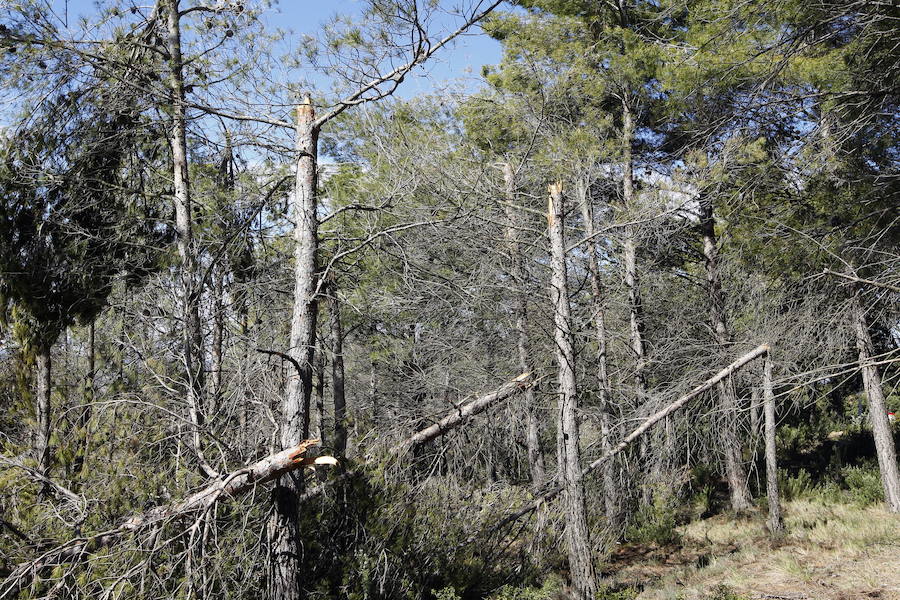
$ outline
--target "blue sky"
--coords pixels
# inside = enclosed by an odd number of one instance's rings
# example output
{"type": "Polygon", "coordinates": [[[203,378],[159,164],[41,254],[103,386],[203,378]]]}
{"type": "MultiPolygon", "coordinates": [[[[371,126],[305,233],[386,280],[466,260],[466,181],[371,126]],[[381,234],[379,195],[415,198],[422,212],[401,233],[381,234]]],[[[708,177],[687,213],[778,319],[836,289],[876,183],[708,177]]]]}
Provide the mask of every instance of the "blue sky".
{"type": "MultiPolygon", "coordinates": [[[[456,43],[438,53],[426,67],[429,78],[409,78],[401,88],[401,95],[407,97],[431,91],[449,82],[461,81],[469,91],[480,88],[480,74],[482,65],[499,63],[501,53],[500,44],[475,28],[472,33],[458,39],[456,43]]],[[[269,23],[274,27],[292,31],[295,36],[314,35],[322,23],[335,14],[359,15],[364,5],[363,0],[280,0],[266,16],[269,23]]],[[[90,17],[95,11],[95,0],[47,0],[62,18],[67,7],[69,23],[75,23],[78,16],[90,17]]],[[[189,7],[195,0],[185,0],[184,5],[189,7]]],[[[209,4],[215,0],[204,0],[209,4]]]]}

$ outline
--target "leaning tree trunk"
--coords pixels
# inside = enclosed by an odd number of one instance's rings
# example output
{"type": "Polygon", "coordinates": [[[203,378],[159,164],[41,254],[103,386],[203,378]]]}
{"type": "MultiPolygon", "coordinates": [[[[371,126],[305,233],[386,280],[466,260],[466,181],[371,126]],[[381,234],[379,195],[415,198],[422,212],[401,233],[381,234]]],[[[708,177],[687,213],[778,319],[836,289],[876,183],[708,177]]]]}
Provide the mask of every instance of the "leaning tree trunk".
{"type": "Polygon", "coordinates": [[[343,352],[343,333],[337,284],[332,277],[329,287],[329,301],[331,340],[332,368],[332,391],[334,411],[334,453],[342,457],[346,454],[347,440],[347,424],[343,352]]]}
{"type": "MultiPolygon", "coordinates": [[[[578,195],[587,241],[586,256],[591,281],[592,303],[592,312],[597,345],[596,362],[596,375],[600,409],[601,449],[605,453],[611,449],[612,409],[607,360],[607,337],[605,323],[605,311],[603,289],[601,281],[593,218],[593,211],[586,183],[579,182],[578,195]]],[[[603,464],[602,476],[605,514],[610,530],[616,532],[620,529],[618,514],[618,487],[615,480],[615,465],[613,461],[608,461],[603,464]]]]}
{"type": "MultiPolygon", "coordinates": [[[[509,272],[513,287],[517,342],[518,366],[522,372],[533,372],[528,331],[528,320],[526,290],[526,277],[522,244],[520,238],[520,220],[516,210],[515,178],[512,163],[506,162],[503,166],[506,202],[505,209],[507,223],[505,232],[510,255],[509,264],[509,272]]],[[[526,446],[533,490],[537,491],[544,485],[546,473],[544,456],[540,443],[539,421],[536,415],[536,404],[534,390],[530,387],[525,390],[524,398],[526,421],[526,446]]]]}
{"type": "Polygon", "coordinates": [[[854,326],[864,388],[868,399],[870,424],[872,429],[886,503],[891,512],[900,513],[900,473],[898,469],[896,452],[883,391],[881,377],[877,366],[873,364],[874,349],[864,311],[858,293],[853,297],[853,310],[854,326]]]}
{"type": "Polygon", "coordinates": [[[549,186],[548,219],[548,233],[551,249],[551,298],[554,308],[554,328],[558,368],[559,391],[558,400],[558,463],[565,495],[565,515],[569,565],[574,590],[578,600],[593,600],[597,590],[588,528],[580,462],[579,431],[576,413],[577,403],[577,392],[575,372],[575,358],[567,282],[564,230],[564,209],[561,183],[549,186]]]}
{"type": "Polygon", "coordinates": [[[224,274],[224,269],[216,265],[213,271],[212,302],[212,337],[210,353],[211,357],[211,393],[209,405],[210,418],[214,420],[221,405],[223,390],[224,339],[225,331],[224,274]]]}
{"type": "Polygon", "coordinates": [[[52,386],[51,373],[51,343],[41,343],[37,351],[36,360],[37,374],[35,406],[36,410],[37,431],[35,437],[35,453],[39,472],[46,477],[50,467],[51,399],[52,386]]]}
{"type": "MultiPolygon", "coordinates": [[[[314,109],[308,96],[297,108],[296,135],[297,164],[293,203],[295,259],[294,301],[288,353],[301,368],[293,371],[288,379],[284,396],[281,419],[281,448],[294,447],[309,435],[309,406],[312,389],[312,371],[316,326],[317,215],[316,180],[318,131],[315,122],[314,109]]],[[[301,480],[289,473],[280,478],[273,492],[275,508],[270,526],[271,578],[272,600],[298,600],[301,596],[301,551],[298,506],[298,495],[301,490],[301,480]]]]}
{"type": "Polygon", "coordinates": [[[763,371],[763,385],[765,424],[765,456],[767,496],[769,511],[767,525],[772,535],[777,537],[783,534],[784,530],[778,482],[778,472],[776,450],[775,400],[773,387],[771,354],[767,353],[764,360],[763,371]]]}
{"type": "Polygon", "coordinates": [[[216,472],[205,459],[201,437],[203,422],[202,394],[204,385],[204,377],[201,323],[199,313],[199,303],[200,291],[197,279],[197,262],[193,246],[191,205],[186,134],[186,110],[180,23],[179,0],[168,0],[166,4],[169,80],[172,102],[172,127],[169,141],[171,148],[173,164],[173,192],[176,216],[175,225],[178,251],[181,262],[180,285],[183,326],[183,360],[187,377],[187,400],[192,432],[192,441],[201,472],[208,477],[216,477],[216,472]]]}
{"type": "MultiPolygon", "coordinates": [[[[720,402],[722,425],[718,437],[723,455],[727,481],[729,486],[732,510],[737,511],[744,511],[750,508],[751,500],[747,486],[746,474],[742,462],[740,440],[737,427],[738,402],[733,380],[729,378],[719,383],[717,387],[720,402]]],[[[710,322],[714,331],[715,341],[720,349],[725,349],[731,340],[726,323],[724,298],[722,291],[718,263],[715,221],[712,202],[707,198],[700,201],[701,220],[700,224],[703,242],[710,322]]]]}

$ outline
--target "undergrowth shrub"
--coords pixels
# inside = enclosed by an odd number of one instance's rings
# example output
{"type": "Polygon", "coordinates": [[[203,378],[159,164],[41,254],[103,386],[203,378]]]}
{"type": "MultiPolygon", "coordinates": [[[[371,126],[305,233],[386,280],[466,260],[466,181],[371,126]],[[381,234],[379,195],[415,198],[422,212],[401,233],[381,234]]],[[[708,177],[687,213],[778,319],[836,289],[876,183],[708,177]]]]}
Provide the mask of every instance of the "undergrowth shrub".
{"type": "Polygon", "coordinates": [[[654,495],[652,504],[640,508],[626,531],[626,537],[629,541],[637,543],[650,543],[662,546],[678,543],[680,537],[676,529],[677,525],[677,511],[676,498],[670,493],[660,491],[654,495]]]}

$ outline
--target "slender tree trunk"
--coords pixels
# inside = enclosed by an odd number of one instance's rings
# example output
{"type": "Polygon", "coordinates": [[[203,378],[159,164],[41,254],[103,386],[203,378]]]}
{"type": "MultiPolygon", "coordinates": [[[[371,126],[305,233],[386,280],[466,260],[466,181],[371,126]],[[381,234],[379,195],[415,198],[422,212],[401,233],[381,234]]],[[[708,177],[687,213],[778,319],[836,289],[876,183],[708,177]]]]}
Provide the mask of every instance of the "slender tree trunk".
{"type": "Polygon", "coordinates": [[[86,457],[90,448],[90,435],[88,428],[95,396],[96,354],[95,320],[92,320],[88,327],[88,367],[84,387],[83,406],[78,421],[78,433],[80,445],[73,462],[73,475],[78,476],[82,474],[86,457]]]}
{"type": "Polygon", "coordinates": [[[887,507],[891,512],[900,513],[900,473],[898,469],[896,452],[883,391],[881,377],[877,366],[871,364],[874,354],[874,349],[864,311],[858,293],[853,298],[853,314],[859,359],[864,388],[868,399],[870,424],[871,424],[887,507]]]}
{"type": "MultiPolygon", "coordinates": [[[[747,480],[742,461],[740,441],[737,426],[738,402],[733,380],[729,378],[717,384],[722,423],[718,438],[724,458],[725,471],[729,486],[732,510],[740,512],[751,508],[751,499],[746,485],[747,480]]],[[[700,204],[701,218],[700,226],[702,231],[710,321],[714,334],[716,344],[723,350],[731,342],[726,322],[724,297],[722,291],[718,266],[717,243],[715,229],[715,220],[712,202],[708,199],[702,199],[700,204]]]]}
{"type": "Polygon", "coordinates": [[[224,286],[224,270],[216,267],[213,274],[212,303],[213,316],[212,323],[211,368],[212,382],[209,410],[212,419],[214,420],[221,404],[223,385],[223,351],[225,327],[224,286]]]}
{"type": "Polygon", "coordinates": [[[169,84],[172,95],[172,121],[169,141],[173,160],[173,181],[176,222],[177,247],[181,263],[180,278],[183,326],[183,357],[187,378],[187,398],[192,431],[192,442],[199,461],[200,470],[206,477],[213,477],[217,474],[209,465],[204,456],[201,435],[203,424],[203,399],[204,377],[201,323],[199,313],[199,303],[200,291],[197,279],[197,262],[193,246],[191,205],[186,134],[186,116],[179,6],[179,0],[167,0],[166,5],[169,84]]]}
{"type": "Polygon", "coordinates": [[[559,469],[562,474],[566,511],[566,531],[569,565],[573,585],[577,600],[594,600],[597,590],[592,558],[580,464],[579,432],[576,412],[577,406],[577,393],[575,373],[575,360],[567,282],[562,184],[558,183],[549,187],[548,220],[548,233],[551,249],[551,297],[554,307],[555,338],[557,353],[559,388],[558,406],[559,416],[558,429],[559,469]]]}
{"type": "MultiPolygon", "coordinates": [[[[607,364],[607,337],[606,333],[604,297],[599,268],[597,243],[594,234],[593,209],[586,182],[579,181],[577,193],[584,224],[585,235],[589,239],[586,250],[587,262],[590,275],[593,307],[592,311],[597,345],[596,362],[596,373],[598,396],[601,414],[600,420],[601,432],[601,449],[605,453],[611,449],[612,407],[607,364]]],[[[615,462],[607,461],[603,466],[601,477],[603,482],[604,503],[605,515],[611,531],[618,531],[620,527],[618,516],[618,487],[615,481],[615,462]]]]}
{"type": "MultiPolygon", "coordinates": [[[[315,123],[314,109],[308,96],[297,108],[296,137],[297,164],[293,203],[295,262],[294,302],[288,354],[303,368],[298,373],[292,370],[286,386],[281,417],[281,448],[294,447],[309,436],[309,406],[312,389],[312,371],[317,315],[316,297],[317,240],[316,191],[317,144],[318,133],[315,123]]],[[[272,600],[298,600],[302,595],[301,583],[300,536],[298,516],[298,494],[302,489],[302,478],[287,474],[280,478],[273,492],[275,508],[270,529],[271,537],[271,578],[272,600]]]]}
{"type": "MultiPolygon", "coordinates": [[[[644,327],[643,305],[640,292],[636,253],[637,246],[636,233],[633,225],[626,225],[623,230],[624,278],[628,292],[630,344],[633,360],[635,361],[634,378],[639,404],[643,403],[646,397],[646,381],[645,377],[646,357],[643,337],[644,327]]],[[[623,201],[626,211],[635,208],[636,201],[634,185],[632,147],[634,136],[633,114],[627,103],[623,103],[623,201]]]]}
{"type": "Polygon", "coordinates": [[[347,423],[343,353],[343,334],[337,285],[333,278],[329,285],[330,292],[329,299],[331,338],[332,370],[332,390],[334,410],[334,452],[341,457],[345,455],[347,443],[347,423]]]}
{"type": "Polygon", "coordinates": [[[772,372],[772,365],[770,353],[767,353],[764,360],[763,371],[763,384],[765,423],[765,455],[767,494],[769,513],[767,525],[772,535],[776,537],[782,535],[784,531],[778,483],[778,470],[776,452],[775,398],[773,389],[772,372]]]}
{"type": "Polygon", "coordinates": [[[36,412],[37,429],[35,439],[35,453],[39,472],[46,477],[50,467],[51,403],[52,386],[51,369],[51,354],[52,344],[46,343],[41,343],[37,351],[36,359],[37,375],[35,404],[36,412]]]}
{"type": "Polygon", "coordinates": [[[324,395],[325,381],[325,357],[324,352],[325,340],[320,337],[320,343],[319,350],[315,355],[315,395],[316,419],[315,436],[323,446],[327,444],[325,424],[326,420],[325,415],[325,399],[324,395]]]}
{"type": "MultiPolygon", "coordinates": [[[[505,210],[507,222],[506,235],[510,257],[509,274],[515,287],[514,292],[514,300],[517,340],[518,367],[522,373],[533,371],[528,330],[528,320],[526,290],[526,278],[522,245],[519,232],[520,220],[516,210],[516,197],[513,165],[507,161],[503,167],[506,201],[505,210]]],[[[546,471],[544,455],[540,443],[539,422],[536,415],[536,402],[533,388],[528,387],[525,391],[524,397],[526,416],[526,446],[533,490],[537,491],[543,486],[546,478],[546,471]]]]}

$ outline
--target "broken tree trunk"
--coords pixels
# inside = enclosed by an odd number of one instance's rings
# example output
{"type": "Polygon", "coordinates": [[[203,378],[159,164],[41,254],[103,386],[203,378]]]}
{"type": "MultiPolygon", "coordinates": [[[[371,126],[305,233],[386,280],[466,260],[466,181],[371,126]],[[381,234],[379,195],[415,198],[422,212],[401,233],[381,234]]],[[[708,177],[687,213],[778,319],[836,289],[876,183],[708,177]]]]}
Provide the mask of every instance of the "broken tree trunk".
{"type": "Polygon", "coordinates": [[[775,401],[772,378],[772,365],[770,356],[768,352],[764,360],[763,373],[763,385],[765,424],[765,455],[767,494],[769,513],[767,524],[771,534],[777,537],[781,535],[784,531],[778,482],[778,471],[776,453],[775,401]]]}
{"type": "MultiPolygon", "coordinates": [[[[618,444],[588,465],[581,473],[580,478],[584,477],[621,452],[657,423],[681,408],[692,399],[712,388],[720,382],[753,360],[768,353],[769,348],[768,344],[763,344],[734,361],[707,380],[648,418],[618,444]]],[[[557,485],[545,492],[525,508],[510,514],[490,529],[488,533],[495,532],[507,524],[514,522],[536,510],[544,503],[556,497],[563,489],[557,485]]],[[[468,539],[467,543],[474,541],[475,537],[468,539]]]]}
{"type": "MultiPolygon", "coordinates": [[[[394,456],[401,454],[431,441],[451,430],[463,424],[473,417],[483,412],[492,406],[505,400],[520,392],[524,392],[533,388],[540,382],[541,378],[534,378],[531,373],[523,373],[511,381],[507,382],[495,390],[460,405],[439,421],[419,431],[395,445],[388,451],[389,455],[394,456]]],[[[358,469],[345,472],[338,477],[309,489],[298,499],[301,503],[323,494],[330,486],[359,474],[358,469]]],[[[373,457],[366,457],[366,462],[371,461],[373,457]]]]}
{"type": "Polygon", "coordinates": [[[17,567],[0,588],[0,599],[12,598],[36,578],[51,571],[57,565],[85,560],[100,549],[116,543],[124,536],[190,513],[207,510],[220,499],[237,497],[260,485],[305,466],[316,464],[333,464],[334,460],[329,457],[311,458],[304,456],[309,449],[317,444],[319,440],[306,440],[292,447],[235,471],[217,478],[206,487],[177,502],[160,506],[130,517],[118,527],[95,535],[72,540],[45,553],[35,560],[17,567]]]}

